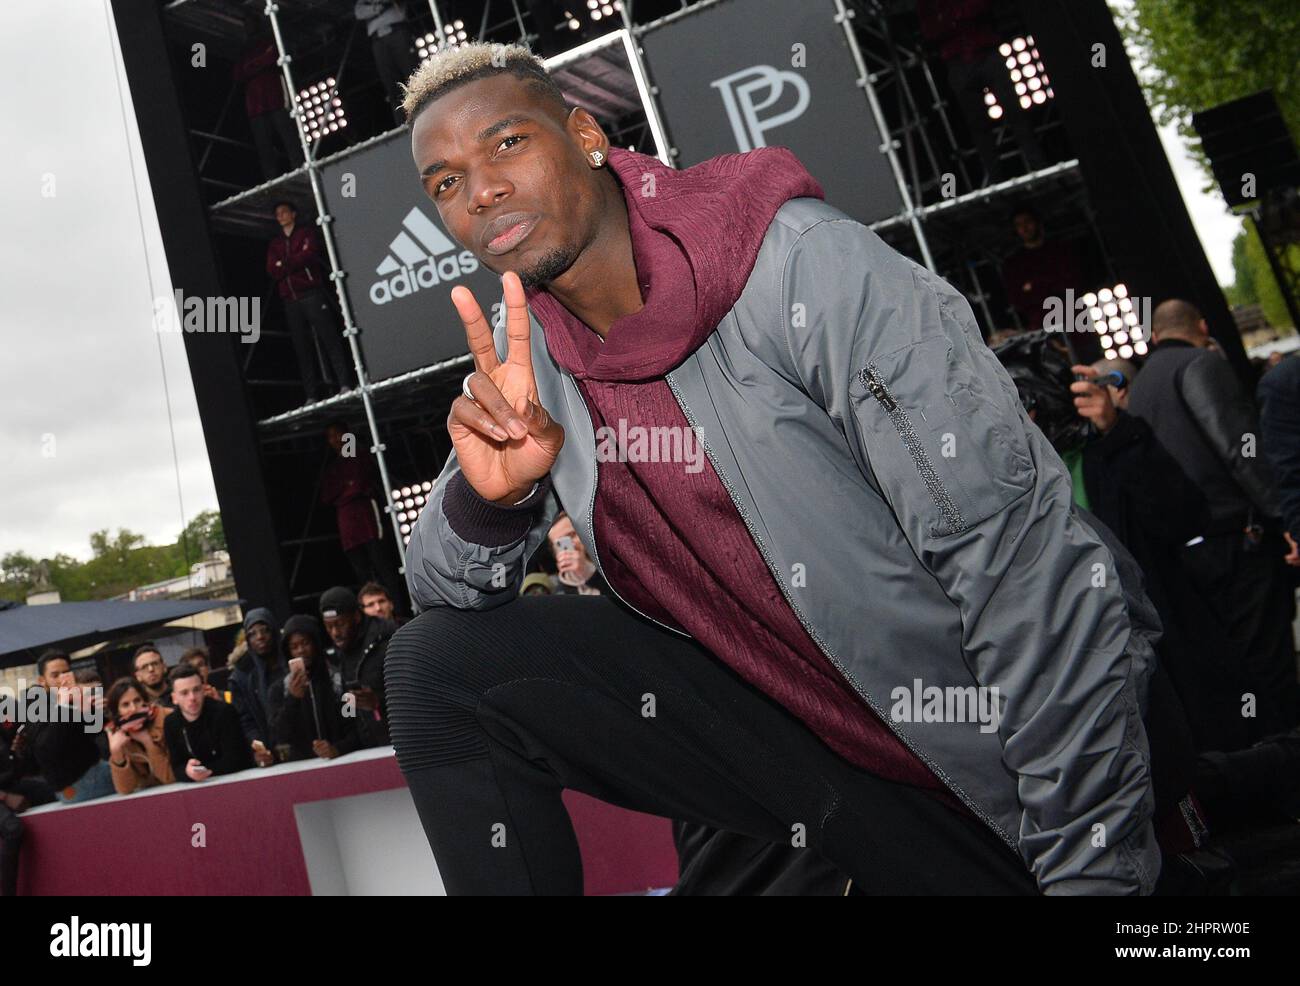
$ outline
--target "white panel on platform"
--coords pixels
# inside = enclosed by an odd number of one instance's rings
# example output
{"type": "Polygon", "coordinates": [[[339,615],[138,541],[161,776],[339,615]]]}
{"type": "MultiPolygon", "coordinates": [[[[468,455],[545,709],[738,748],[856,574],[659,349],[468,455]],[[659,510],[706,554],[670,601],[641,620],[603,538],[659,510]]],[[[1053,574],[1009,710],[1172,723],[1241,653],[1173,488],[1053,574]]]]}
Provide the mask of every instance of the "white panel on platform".
{"type": "Polygon", "coordinates": [[[443,895],[445,891],[411,796],[406,787],[373,793],[296,805],[294,810],[313,895],[323,896],[370,895],[443,895]]]}

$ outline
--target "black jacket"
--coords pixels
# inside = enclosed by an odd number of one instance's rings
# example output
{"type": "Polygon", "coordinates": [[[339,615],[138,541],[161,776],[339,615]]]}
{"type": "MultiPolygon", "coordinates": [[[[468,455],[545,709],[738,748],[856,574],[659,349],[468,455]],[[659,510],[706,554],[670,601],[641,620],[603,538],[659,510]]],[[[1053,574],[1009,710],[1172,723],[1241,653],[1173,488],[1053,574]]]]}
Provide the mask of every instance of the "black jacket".
{"type": "Polygon", "coordinates": [[[1147,593],[1160,617],[1164,633],[1156,648],[1190,723],[1196,750],[1237,749],[1246,741],[1239,700],[1242,689],[1237,672],[1223,656],[1231,652],[1226,629],[1214,615],[1215,610],[1186,576],[1181,559],[1182,546],[1205,531],[1210,520],[1206,499],[1163,446],[1145,421],[1121,411],[1115,425],[1104,435],[1093,435],[1083,447],[1083,478],[1091,510],[1132,554],[1144,575],[1147,593]]]}
{"type": "Polygon", "coordinates": [[[232,707],[221,701],[205,699],[198,719],[189,723],[179,709],[164,719],[164,735],[175,777],[178,782],[192,782],[186,772],[186,765],[191,758],[197,759],[215,775],[234,773],[254,766],[250,745],[241,728],[238,715],[232,707]]]}
{"type": "Polygon", "coordinates": [[[294,616],[287,621],[282,633],[281,650],[286,666],[289,658],[287,642],[292,633],[308,633],[316,642],[316,655],[309,670],[310,689],[304,699],[297,698],[287,691],[288,674],[276,678],[271,687],[268,704],[273,739],[277,745],[286,744],[291,748],[291,759],[303,759],[315,757],[312,742],[318,738],[329,740],[342,755],[360,748],[363,742],[359,728],[359,717],[367,714],[358,711],[358,716],[346,717],[342,714],[341,695],[335,693],[329,665],[325,657],[324,636],[317,621],[311,616],[294,616]]]}
{"type": "MultiPolygon", "coordinates": [[[[243,732],[249,744],[254,740],[261,740],[269,749],[271,737],[270,722],[267,710],[267,701],[271,684],[287,670],[280,664],[268,666],[265,660],[257,655],[250,647],[230,674],[229,687],[243,732]]],[[[265,623],[272,631],[272,658],[276,660],[279,650],[280,636],[274,616],[269,609],[255,608],[248,612],[244,621],[245,633],[257,622],[265,623]]]]}
{"type": "Polygon", "coordinates": [[[1285,529],[1300,542],[1300,356],[1292,355],[1265,373],[1258,384],[1257,395],[1260,411],[1261,441],[1276,481],[1280,508],[1285,529]]]}
{"type": "Polygon", "coordinates": [[[357,710],[356,719],[362,747],[382,746],[391,743],[387,723],[387,710],[383,671],[387,644],[397,627],[392,621],[362,614],[361,624],[350,648],[345,653],[333,646],[326,654],[333,685],[336,693],[342,695],[349,683],[357,681],[374,691],[380,699],[379,719],[373,712],[357,710]]]}
{"type": "Polygon", "coordinates": [[[27,724],[25,741],[34,767],[50,786],[57,791],[72,785],[103,757],[97,740],[98,733],[87,731],[85,721],[32,723],[27,724]]]}
{"type": "Polygon", "coordinates": [[[1128,411],[1149,423],[1158,439],[1207,498],[1214,528],[1199,533],[1225,533],[1241,527],[1243,519],[1253,510],[1256,519],[1276,518],[1280,512],[1271,476],[1258,441],[1259,429],[1253,404],[1226,361],[1209,351],[1176,339],[1157,343],[1131,387],[1128,411]]]}

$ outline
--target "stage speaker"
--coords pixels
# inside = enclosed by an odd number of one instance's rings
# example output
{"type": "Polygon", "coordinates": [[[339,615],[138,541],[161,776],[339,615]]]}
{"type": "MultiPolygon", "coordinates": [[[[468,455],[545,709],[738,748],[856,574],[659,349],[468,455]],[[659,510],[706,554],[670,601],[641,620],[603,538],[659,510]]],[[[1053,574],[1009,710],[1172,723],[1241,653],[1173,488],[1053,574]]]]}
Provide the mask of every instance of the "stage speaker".
{"type": "Polygon", "coordinates": [[[1300,162],[1294,142],[1271,90],[1267,90],[1194,114],[1191,119],[1228,206],[1238,207],[1263,197],[1266,192],[1300,186],[1300,162]],[[1253,184],[1246,176],[1253,176],[1253,184]]]}

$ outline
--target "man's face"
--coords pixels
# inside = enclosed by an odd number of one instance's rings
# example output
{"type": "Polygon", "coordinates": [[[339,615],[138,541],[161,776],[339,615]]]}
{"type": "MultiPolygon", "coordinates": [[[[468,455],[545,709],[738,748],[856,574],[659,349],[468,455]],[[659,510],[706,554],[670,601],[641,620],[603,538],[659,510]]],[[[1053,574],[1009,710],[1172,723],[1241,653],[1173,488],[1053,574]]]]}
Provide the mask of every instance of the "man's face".
{"type": "Polygon", "coordinates": [[[62,658],[51,659],[47,664],[43,674],[37,677],[41,685],[50,689],[73,685],[75,681],[75,677],[67,660],[62,658]]]}
{"type": "Polygon", "coordinates": [[[135,688],[129,688],[123,694],[115,711],[118,718],[124,718],[147,709],[147,700],[135,688]]]}
{"type": "Polygon", "coordinates": [[[209,674],[209,667],[206,661],[202,657],[194,656],[189,659],[189,663],[198,670],[204,682],[207,682],[209,674]]]}
{"type": "Polygon", "coordinates": [[[288,206],[283,204],[276,207],[275,212],[276,221],[282,228],[290,226],[295,222],[296,212],[288,206]]]}
{"type": "Polygon", "coordinates": [[[1041,231],[1040,223],[1036,217],[1028,213],[1020,213],[1014,217],[1014,227],[1017,235],[1023,244],[1032,244],[1038,241],[1041,231]]]}
{"type": "Polygon", "coordinates": [[[165,665],[160,653],[149,651],[137,655],[134,662],[134,669],[137,680],[148,687],[155,688],[160,684],[165,674],[165,665]]]}
{"type": "Polygon", "coordinates": [[[351,644],[362,619],[361,611],[352,611],[325,618],[324,623],[326,631],[337,648],[346,650],[351,644]]]}
{"type": "Polygon", "coordinates": [[[328,446],[337,453],[341,451],[343,445],[344,435],[343,431],[335,426],[332,426],[326,430],[326,439],[328,446]]]}
{"type": "Polygon", "coordinates": [[[378,618],[389,619],[393,618],[395,608],[393,602],[386,594],[372,593],[362,598],[361,603],[363,610],[367,615],[378,618]]]}
{"type": "Polygon", "coordinates": [[[290,657],[304,659],[306,667],[311,668],[312,660],[316,655],[316,648],[313,639],[305,633],[294,633],[288,638],[287,647],[290,657]]]}
{"type": "Polygon", "coordinates": [[[193,720],[199,716],[204,701],[203,682],[200,676],[195,675],[182,678],[173,683],[172,697],[175,705],[187,719],[193,720]]]}
{"type": "Polygon", "coordinates": [[[264,657],[270,652],[273,642],[271,629],[265,623],[256,623],[247,631],[247,639],[250,648],[260,656],[264,657]]]}
{"type": "Polygon", "coordinates": [[[601,200],[595,183],[601,179],[588,163],[587,155],[596,149],[608,153],[608,142],[596,121],[582,109],[565,115],[534,94],[522,81],[508,74],[477,80],[438,98],[418,115],[412,128],[412,154],[424,188],[452,236],[493,272],[517,271],[525,288],[543,285],[565,272],[594,238],[599,227],[601,200]],[[497,219],[508,229],[518,222],[526,223],[523,239],[511,246],[499,242],[491,249],[487,241],[506,229],[488,228],[497,219]]]}
{"type": "Polygon", "coordinates": [[[548,533],[552,551],[557,552],[561,550],[558,544],[559,538],[568,537],[572,539],[572,547],[579,552],[582,557],[586,558],[585,548],[582,543],[570,518],[566,515],[554,524],[548,533]]]}

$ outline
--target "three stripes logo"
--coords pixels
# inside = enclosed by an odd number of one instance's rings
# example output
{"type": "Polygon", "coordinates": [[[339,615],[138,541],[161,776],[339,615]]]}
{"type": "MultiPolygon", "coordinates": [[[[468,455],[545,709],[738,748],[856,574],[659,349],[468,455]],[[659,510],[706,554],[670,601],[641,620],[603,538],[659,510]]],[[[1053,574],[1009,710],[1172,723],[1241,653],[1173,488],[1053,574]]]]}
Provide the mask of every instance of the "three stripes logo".
{"type": "Polygon", "coordinates": [[[456,253],[457,246],[442,230],[417,208],[412,208],[402,220],[402,229],[390,244],[388,254],[376,268],[377,280],[369,287],[369,297],[373,304],[382,305],[410,295],[423,288],[427,288],[471,274],[479,268],[479,261],[468,249],[456,253]]]}

